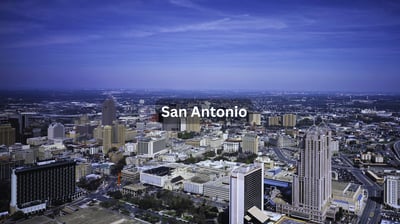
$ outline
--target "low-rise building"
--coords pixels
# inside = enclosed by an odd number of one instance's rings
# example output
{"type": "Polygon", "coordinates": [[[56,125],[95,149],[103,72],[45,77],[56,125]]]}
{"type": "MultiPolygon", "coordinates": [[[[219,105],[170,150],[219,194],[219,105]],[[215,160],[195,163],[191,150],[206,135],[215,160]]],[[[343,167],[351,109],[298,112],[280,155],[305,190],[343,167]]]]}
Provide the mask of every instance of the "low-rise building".
{"type": "Polygon", "coordinates": [[[203,192],[204,196],[217,200],[220,200],[229,201],[229,190],[230,192],[229,183],[229,176],[224,176],[214,181],[208,182],[203,185],[203,192]]]}
{"type": "Polygon", "coordinates": [[[141,184],[129,184],[131,185],[127,185],[122,188],[122,194],[125,195],[129,195],[133,197],[136,197],[141,195],[147,188],[147,187],[141,184]]]}
{"type": "Polygon", "coordinates": [[[337,206],[340,207],[346,211],[351,212],[355,214],[361,214],[364,204],[366,200],[366,197],[364,193],[364,189],[360,185],[353,183],[349,183],[334,181],[332,181],[332,204],[337,206]]]}
{"type": "Polygon", "coordinates": [[[124,181],[134,183],[138,182],[140,179],[140,171],[136,168],[126,168],[128,169],[123,169],[121,172],[121,177],[122,181],[124,181]]]}
{"type": "Polygon", "coordinates": [[[197,175],[193,177],[190,180],[184,181],[184,191],[187,192],[197,194],[203,195],[203,187],[204,183],[205,183],[211,179],[208,176],[204,175],[197,175]]]}

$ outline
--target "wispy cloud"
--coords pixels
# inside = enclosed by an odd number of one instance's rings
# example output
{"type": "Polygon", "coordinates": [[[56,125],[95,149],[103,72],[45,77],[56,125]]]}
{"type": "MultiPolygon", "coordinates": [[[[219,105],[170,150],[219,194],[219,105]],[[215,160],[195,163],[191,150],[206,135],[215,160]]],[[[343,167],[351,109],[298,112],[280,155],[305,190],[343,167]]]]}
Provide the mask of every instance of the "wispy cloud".
{"type": "Polygon", "coordinates": [[[204,8],[188,0],[170,0],[169,2],[172,4],[182,7],[190,8],[195,9],[200,9],[204,8]]]}
{"type": "Polygon", "coordinates": [[[54,35],[52,36],[47,36],[30,40],[19,42],[9,46],[10,47],[30,47],[43,46],[54,45],[67,44],[80,43],[97,39],[101,38],[101,36],[99,35],[54,35]]]}
{"type": "Polygon", "coordinates": [[[286,23],[276,20],[261,18],[247,16],[243,16],[240,18],[225,18],[208,22],[172,27],[164,28],[160,29],[160,33],[180,32],[197,31],[221,31],[242,30],[253,30],[276,29],[281,29],[287,27],[286,23]]]}
{"type": "Polygon", "coordinates": [[[201,6],[201,5],[191,2],[193,1],[187,0],[170,0],[169,2],[174,5],[177,6],[191,9],[204,12],[209,12],[217,14],[219,14],[222,12],[216,11],[216,10],[201,6]]]}

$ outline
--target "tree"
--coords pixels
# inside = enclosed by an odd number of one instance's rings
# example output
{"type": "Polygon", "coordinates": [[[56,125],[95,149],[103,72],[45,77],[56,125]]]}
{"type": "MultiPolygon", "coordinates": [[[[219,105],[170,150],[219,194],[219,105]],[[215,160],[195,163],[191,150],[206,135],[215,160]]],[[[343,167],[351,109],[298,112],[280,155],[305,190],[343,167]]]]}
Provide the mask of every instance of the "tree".
{"type": "Polygon", "coordinates": [[[178,133],[178,138],[185,139],[189,139],[194,137],[195,135],[195,133],[193,132],[185,132],[187,131],[178,133]]]}
{"type": "Polygon", "coordinates": [[[126,164],[126,158],[124,157],[120,159],[115,165],[111,172],[112,175],[118,175],[126,164]]]}
{"type": "Polygon", "coordinates": [[[97,190],[97,189],[100,185],[102,181],[102,179],[96,179],[88,181],[85,177],[82,177],[78,183],[77,182],[77,186],[85,189],[89,191],[93,191],[97,190]]]}
{"type": "Polygon", "coordinates": [[[209,151],[203,154],[205,155],[203,156],[208,157],[215,157],[216,155],[214,151],[209,151]]]}
{"type": "Polygon", "coordinates": [[[229,208],[228,208],[223,211],[224,212],[219,213],[218,218],[218,223],[225,224],[229,224],[229,208]]]}

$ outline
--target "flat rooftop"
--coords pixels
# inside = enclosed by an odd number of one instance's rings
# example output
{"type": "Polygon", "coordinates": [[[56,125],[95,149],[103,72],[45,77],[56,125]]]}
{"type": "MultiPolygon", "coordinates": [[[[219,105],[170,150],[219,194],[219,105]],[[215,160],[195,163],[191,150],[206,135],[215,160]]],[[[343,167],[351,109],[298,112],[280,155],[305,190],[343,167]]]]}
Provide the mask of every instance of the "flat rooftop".
{"type": "Polygon", "coordinates": [[[336,181],[332,181],[332,192],[334,195],[338,195],[338,194],[342,196],[353,197],[354,195],[360,187],[360,185],[352,183],[340,182],[336,181]]]}
{"type": "Polygon", "coordinates": [[[173,168],[168,167],[164,166],[159,166],[161,167],[153,168],[142,172],[149,174],[151,174],[159,176],[164,176],[170,174],[173,169],[173,168]]]}
{"type": "Polygon", "coordinates": [[[290,218],[292,217],[283,216],[281,219],[276,222],[276,224],[304,224],[308,222],[306,222],[298,219],[290,218]]]}
{"type": "Polygon", "coordinates": [[[74,165],[75,167],[76,162],[72,160],[64,160],[60,161],[53,161],[55,162],[50,161],[47,163],[42,163],[42,165],[37,165],[21,167],[16,168],[15,172],[16,174],[25,172],[30,171],[32,171],[44,169],[61,166],[69,166],[74,165]]]}
{"type": "Polygon", "coordinates": [[[143,190],[147,188],[147,187],[141,184],[133,184],[125,186],[122,188],[134,191],[143,190]]]}
{"type": "Polygon", "coordinates": [[[210,179],[208,176],[204,175],[197,175],[193,177],[190,180],[191,182],[196,183],[202,184],[207,182],[211,180],[210,179]]]}

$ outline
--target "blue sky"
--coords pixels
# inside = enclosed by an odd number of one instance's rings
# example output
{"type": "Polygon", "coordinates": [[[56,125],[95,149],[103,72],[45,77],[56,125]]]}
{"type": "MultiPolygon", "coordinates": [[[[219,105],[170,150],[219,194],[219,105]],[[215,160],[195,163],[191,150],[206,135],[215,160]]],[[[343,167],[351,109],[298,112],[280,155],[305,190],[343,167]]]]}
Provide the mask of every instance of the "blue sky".
{"type": "Polygon", "coordinates": [[[73,89],[90,88],[208,89],[314,91],[400,91],[400,1],[275,1],[195,0],[91,1],[72,1],[66,0],[44,1],[0,1],[0,89],[41,88],[73,89]]]}

